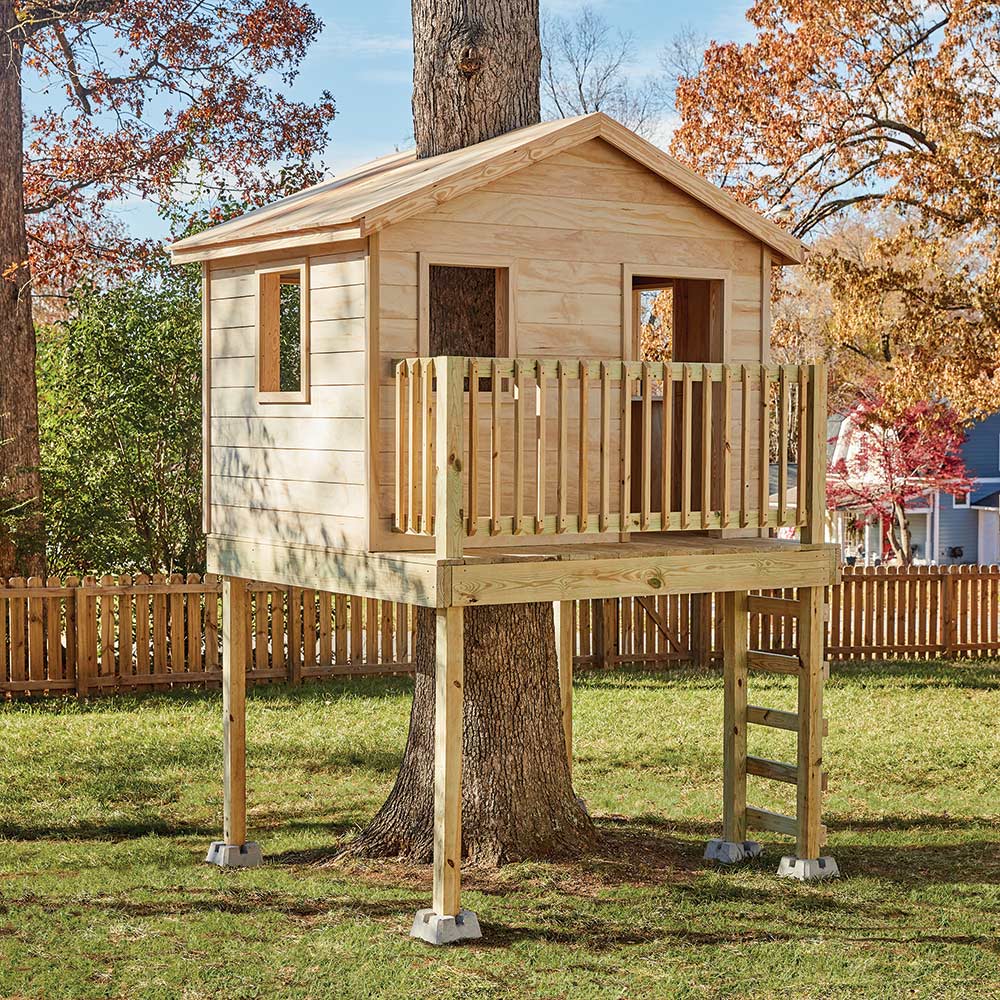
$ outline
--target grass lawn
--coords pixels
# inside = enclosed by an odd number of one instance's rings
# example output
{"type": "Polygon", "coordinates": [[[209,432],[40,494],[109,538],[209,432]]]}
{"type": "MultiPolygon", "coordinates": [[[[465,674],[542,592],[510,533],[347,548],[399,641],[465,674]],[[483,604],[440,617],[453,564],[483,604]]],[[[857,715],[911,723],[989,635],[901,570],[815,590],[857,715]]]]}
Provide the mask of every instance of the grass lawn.
{"type": "MultiPolygon", "coordinates": [[[[774,875],[782,843],[765,843],[765,858],[732,871],[701,861],[704,841],[720,829],[721,681],[719,674],[622,672],[581,674],[576,685],[576,783],[601,827],[602,845],[597,855],[573,864],[528,864],[466,875],[465,903],[480,913],[483,943],[437,951],[407,937],[413,912],[429,902],[430,871],[390,863],[347,869],[327,862],[339,843],[375,810],[393,782],[408,719],[409,684],[394,678],[255,690],[249,703],[250,835],[262,842],[269,863],[259,870],[226,873],[201,864],[208,843],[221,829],[221,764],[218,692],[0,706],[0,997],[358,997],[997,997],[1000,991],[1000,666],[982,663],[836,667],[826,697],[829,846],[846,877],[818,885],[779,882],[774,875]]],[[[793,708],[793,690],[779,678],[753,679],[751,701],[780,708],[793,708]]],[[[794,788],[749,778],[751,803],[790,810],[794,788]]],[[[753,730],[751,752],[790,760],[793,734],[753,730]]]]}

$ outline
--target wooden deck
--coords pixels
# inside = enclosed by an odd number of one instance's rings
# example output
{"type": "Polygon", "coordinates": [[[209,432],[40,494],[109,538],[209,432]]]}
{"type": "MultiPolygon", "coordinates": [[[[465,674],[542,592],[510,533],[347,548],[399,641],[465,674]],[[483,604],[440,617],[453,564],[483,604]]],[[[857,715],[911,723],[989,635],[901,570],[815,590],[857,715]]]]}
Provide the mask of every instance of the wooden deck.
{"type": "Polygon", "coordinates": [[[838,581],[839,566],[836,546],[757,538],[718,538],[694,535],[636,535],[626,542],[527,544],[465,551],[461,557],[442,560],[433,552],[352,553],[307,546],[275,546],[211,536],[207,545],[210,572],[419,605],[437,607],[621,597],[679,593],[715,593],[772,587],[825,586],[838,581]]]}

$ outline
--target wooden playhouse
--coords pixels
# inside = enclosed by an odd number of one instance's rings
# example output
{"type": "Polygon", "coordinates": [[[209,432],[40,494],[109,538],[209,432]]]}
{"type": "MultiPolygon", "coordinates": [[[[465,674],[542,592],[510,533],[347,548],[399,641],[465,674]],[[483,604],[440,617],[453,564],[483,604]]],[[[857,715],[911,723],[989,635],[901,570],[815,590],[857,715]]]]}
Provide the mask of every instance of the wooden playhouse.
{"type": "MultiPolygon", "coordinates": [[[[573,600],[689,593],[723,593],[725,688],[723,836],[711,849],[725,861],[752,851],[746,830],[757,828],[796,838],[791,872],[815,877],[835,869],[821,854],[823,589],[838,578],[837,551],[822,542],[826,455],[826,386],[822,365],[773,365],[768,357],[771,267],[801,262],[801,242],[602,114],[536,125],[448,154],[422,160],[400,152],[173,245],[175,262],[201,262],[204,282],[205,510],[209,569],[231,581],[249,578],[434,607],[438,616],[437,800],[434,911],[445,918],[459,913],[462,614],[475,603],[555,602],[569,726],[570,614],[573,600]],[[451,332],[438,321],[443,269],[457,269],[478,289],[482,306],[461,335],[480,346],[471,358],[450,354],[451,332]],[[667,289],[672,295],[673,336],[669,358],[645,358],[637,332],[646,297],[667,289]],[[749,611],[797,619],[798,652],[784,655],[747,650],[749,611]],[[748,706],[747,675],[759,670],[796,676],[798,712],[748,706]],[[798,733],[797,761],[784,763],[747,756],[746,725],[779,727],[798,733]],[[797,785],[797,814],[791,818],[746,805],[748,773],[797,785]],[[797,600],[750,596],[752,590],[798,587],[797,600]]],[[[246,842],[243,719],[242,639],[227,626],[242,614],[243,588],[225,585],[226,788],[225,845],[237,849],[246,842]]]]}

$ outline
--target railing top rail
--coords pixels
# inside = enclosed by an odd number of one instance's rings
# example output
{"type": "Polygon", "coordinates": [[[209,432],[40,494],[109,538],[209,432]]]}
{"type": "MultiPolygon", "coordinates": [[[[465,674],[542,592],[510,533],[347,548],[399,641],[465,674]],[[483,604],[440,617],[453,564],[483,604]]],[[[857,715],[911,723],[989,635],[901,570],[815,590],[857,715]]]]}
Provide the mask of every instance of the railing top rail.
{"type": "MultiPolygon", "coordinates": [[[[515,376],[515,367],[519,366],[521,373],[529,377],[543,373],[549,377],[557,377],[561,374],[568,379],[579,379],[584,371],[589,378],[600,378],[603,370],[611,380],[619,380],[624,377],[641,378],[646,369],[653,380],[662,380],[669,369],[672,378],[682,378],[687,371],[692,382],[702,381],[706,374],[714,381],[720,380],[727,369],[731,375],[741,374],[744,368],[751,377],[760,378],[762,374],[776,379],[784,372],[786,377],[796,377],[803,368],[823,368],[823,362],[774,364],[749,363],[623,361],[619,359],[517,357],[512,358],[460,357],[464,364],[463,374],[467,376],[474,361],[479,377],[489,377],[495,367],[497,376],[507,378],[515,376]]],[[[435,361],[435,357],[394,358],[392,362],[393,370],[398,373],[402,368],[412,371],[416,366],[435,361]]]]}

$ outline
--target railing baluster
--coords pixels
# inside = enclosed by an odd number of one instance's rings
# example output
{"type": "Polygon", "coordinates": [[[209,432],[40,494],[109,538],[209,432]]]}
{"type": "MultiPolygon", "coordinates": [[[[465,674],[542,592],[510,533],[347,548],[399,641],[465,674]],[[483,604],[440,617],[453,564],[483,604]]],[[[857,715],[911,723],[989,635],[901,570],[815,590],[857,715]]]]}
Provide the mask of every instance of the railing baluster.
{"type": "Polygon", "coordinates": [[[644,532],[650,529],[652,462],[652,389],[650,366],[649,362],[643,362],[641,372],[641,416],[642,420],[641,433],[641,500],[640,527],[644,532]]]}
{"type": "Polygon", "coordinates": [[[588,455],[588,411],[589,373],[586,361],[580,361],[579,366],[579,427],[578,508],[578,531],[586,532],[589,524],[588,455]]]}
{"type": "Polygon", "coordinates": [[[421,362],[417,359],[413,359],[408,362],[409,404],[409,447],[408,451],[409,471],[408,481],[409,499],[407,506],[407,532],[418,532],[419,463],[420,459],[420,412],[419,403],[421,362]]]}
{"type": "Polygon", "coordinates": [[[491,369],[492,408],[491,415],[492,422],[491,429],[491,534],[496,535],[500,533],[501,484],[500,473],[502,416],[501,397],[501,388],[498,359],[493,359],[491,369]]]}
{"type": "Polygon", "coordinates": [[[760,406],[758,482],[758,498],[759,506],[758,519],[760,528],[768,528],[770,509],[769,458],[770,452],[770,389],[771,377],[765,366],[760,365],[760,391],[761,395],[760,406]]]}
{"type": "Polygon", "coordinates": [[[567,458],[567,382],[564,362],[560,360],[557,364],[557,390],[558,418],[557,458],[558,466],[557,499],[557,532],[562,533],[567,530],[567,458]]]}
{"type": "Polygon", "coordinates": [[[807,474],[806,463],[803,459],[807,451],[807,436],[808,370],[805,365],[800,365],[798,371],[797,408],[798,413],[797,426],[798,447],[797,452],[797,484],[795,525],[800,526],[804,524],[805,513],[807,506],[807,474]]]}
{"type": "Polygon", "coordinates": [[[671,529],[672,495],[671,461],[673,452],[672,429],[673,405],[673,366],[669,363],[664,363],[664,370],[661,426],[661,530],[671,529]]]}
{"type": "Polygon", "coordinates": [[[788,462],[789,404],[789,387],[785,365],[779,367],[779,416],[778,439],[779,451],[778,474],[778,496],[777,525],[782,526],[786,525],[787,514],[788,462]]]}
{"type": "Polygon", "coordinates": [[[680,526],[682,530],[690,527],[692,472],[692,385],[691,368],[689,364],[684,364],[682,371],[682,417],[681,468],[681,497],[680,526]]]}
{"type": "Polygon", "coordinates": [[[623,361],[621,367],[622,372],[621,385],[620,479],[620,532],[626,533],[632,530],[631,515],[631,415],[632,379],[629,363],[623,361]]]}
{"type": "Polygon", "coordinates": [[[702,390],[701,479],[701,527],[707,530],[712,507],[711,498],[712,472],[712,413],[713,379],[709,365],[702,365],[702,390]]]}
{"type": "Polygon", "coordinates": [[[547,377],[543,364],[537,361],[535,368],[537,383],[536,406],[537,428],[536,436],[537,442],[536,503],[535,534],[543,533],[546,507],[546,473],[547,427],[546,399],[547,377]]]}
{"type": "Polygon", "coordinates": [[[513,534],[520,535],[524,528],[524,451],[523,406],[522,364],[519,359],[514,362],[513,390],[514,402],[513,432],[514,436],[514,513],[513,534]]]}
{"type": "Polygon", "coordinates": [[[422,480],[423,494],[421,529],[423,534],[434,534],[433,510],[435,487],[433,445],[434,447],[434,407],[433,390],[434,360],[425,358],[422,364],[422,394],[423,428],[422,480]]]}
{"type": "Polygon", "coordinates": [[[740,527],[745,527],[749,526],[751,484],[750,471],[750,445],[751,441],[750,432],[751,428],[750,383],[749,367],[743,363],[741,370],[741,453],[740,527]]]}
{"type": "Polygon", "coordinates": [[[726,528],[730,526],[732,455],[731,424],[732,413],[731,402],[732,380],[732,370],[730,365],[724,365],[722,373],[722,412],[721,416],[722,430],[722,473],[720,507],[721,527],[726,528]]]}
{"type": "Polygon", "coordinates": [[[610,375],[607,361],[602,361],[600,367],[601,394],[600,437],[600,505],[599,528],[602,533],[608,530],[610,506],[610,375]]]}
{"type": "Polygon", "coordinates": [[[407,430],[406,426],[408,385],[406,363],[402,361],[397,364],[395,372],[396,406],[395,447],[395,493],[394,528],[398,531],[405,530],[406,518],[405,504],[408,497],[406,479],[406,460],[405,451],[407,430]]]}
{"type": "Polygon", "coordinates": [[[467,535],[474,536],[478,530],[479,453],[479,398],[478,360],[472,357],[469,361],[468,383],[469,403],[469,436],[468,495],[467,535]]]}

